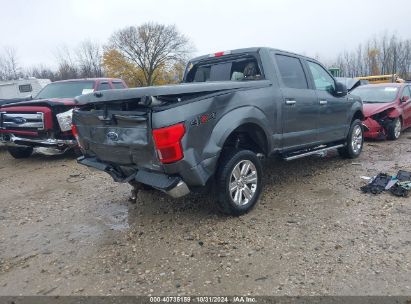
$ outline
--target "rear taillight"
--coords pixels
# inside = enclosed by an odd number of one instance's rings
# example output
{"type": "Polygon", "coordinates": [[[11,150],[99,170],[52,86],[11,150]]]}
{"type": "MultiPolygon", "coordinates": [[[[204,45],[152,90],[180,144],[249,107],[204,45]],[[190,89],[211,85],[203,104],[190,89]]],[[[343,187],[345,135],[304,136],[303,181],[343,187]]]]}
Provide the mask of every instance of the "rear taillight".
{"type": "Polygon", "coordinates": [[[178,124],[167,127],[153,130],[153,137],[156,149],[158,154],[159,160],[163,163],[171,163],[180,160],[184,157],[183,148],[182,150],[181,140],[185,133],[185,128],[183,123],[178,124]]]}
{"type": "Polygon", "coordinates": [[[77,142],[77,144],[78,144],[81,149],[82,147],[80,143],[78,134],[78,130],[76,125],[72,124],[72,133],[77,142]]]}
{"type": "Polygon", "coordinates": [[[72,131],[73,135],[77,140],[78,136],[78,131],[76,125],[72,124],[71,128],[72,126],[72,131]]]}

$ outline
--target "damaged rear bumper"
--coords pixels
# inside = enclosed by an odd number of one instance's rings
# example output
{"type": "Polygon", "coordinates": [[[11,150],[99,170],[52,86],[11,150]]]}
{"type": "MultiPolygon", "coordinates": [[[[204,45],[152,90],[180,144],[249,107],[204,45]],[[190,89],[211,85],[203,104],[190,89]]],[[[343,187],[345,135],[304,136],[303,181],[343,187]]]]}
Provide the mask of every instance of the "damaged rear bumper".
{"type": "Polygon", "coordinates": [[[125,183],[128,182],[133,182],[135,181],[147,185],[164,192],[174,198],[178,198],[186,195],[190,193],[190,191],[186,183],[178,176],[170,176],[162,173],[156,172],[152,172],[143,170],[139,170],[134,173],[130,175],[125,177],[112,166],[108,164],[102,162],[92,157],[87,157],[83,156],[77,159],[78,163],[107,173],[117,182],[125,183]]]}

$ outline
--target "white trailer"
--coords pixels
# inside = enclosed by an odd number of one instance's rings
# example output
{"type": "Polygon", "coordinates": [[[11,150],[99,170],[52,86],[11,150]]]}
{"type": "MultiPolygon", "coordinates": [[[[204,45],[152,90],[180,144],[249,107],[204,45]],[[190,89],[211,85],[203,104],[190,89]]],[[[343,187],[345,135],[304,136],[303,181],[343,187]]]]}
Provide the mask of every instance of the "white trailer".
{"type": "Polygon", "coordinates": [[[0,81],[0,99],[5,99],[24,98],[32,96],[34,98],[42,88],[52,81],[48,79],[44,79],[28,78],[29,79],[24,79],[5,81],[0,81]]]}

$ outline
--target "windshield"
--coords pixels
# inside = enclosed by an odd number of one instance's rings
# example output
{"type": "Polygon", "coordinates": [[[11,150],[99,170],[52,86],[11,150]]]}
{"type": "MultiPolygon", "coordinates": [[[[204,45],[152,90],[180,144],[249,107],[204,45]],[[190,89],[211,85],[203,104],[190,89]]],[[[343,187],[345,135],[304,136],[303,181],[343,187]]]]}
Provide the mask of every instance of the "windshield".
{"type": "Polygon", "coordinates": [[[187,75],[185,78],[185,82],[197,82],[220,81],[239,81],[258,80],[263,79],[259,66],[255,57],[251,56],[241,56],[241,57],[222,60],[213,60],[205,61],[195,64],[190,63],[188,69],[187,75]]]}
{"type": "Polygon", "coordinates": [[[51,83],[44,87],[35,98],[36,99],[62,98],[73,98],[79,95],[85,94],[93,92],[94,82],[92,81],[73,81],[71,82],[61,82],[51,83]]]}
{"type": "Polygon", "coordinates": [[[398,87],[390,86],[362,87],[360,86],[352,91],[351,94],[356,95],[360,97],[364,103],[385,103],[394,101],[397,96],[398,92],[398,87]]]}

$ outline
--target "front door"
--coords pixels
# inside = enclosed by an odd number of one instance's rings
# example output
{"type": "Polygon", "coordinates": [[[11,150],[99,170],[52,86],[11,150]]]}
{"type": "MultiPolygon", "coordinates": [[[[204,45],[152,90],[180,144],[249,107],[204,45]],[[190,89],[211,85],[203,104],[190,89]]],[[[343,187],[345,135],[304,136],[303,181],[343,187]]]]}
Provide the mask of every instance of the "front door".
{"type": "Polygon", "coordinates": [[[336,87],[334,78],[320,65],[311,61],[306,61],[310,72],[317,96],[317,102],[319,106],[318,136],[318,140],[323,143],[327,143],[344,139],[346,135],[346,131],[349,127],[348,125],[350,122],[347,116],[351,104],[347,99],[349,96],[338,97],[334,95],[335,89],[336,87]]]}

